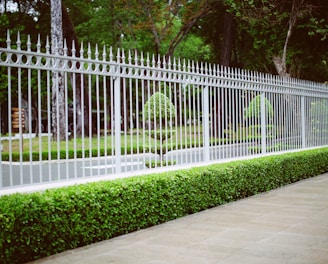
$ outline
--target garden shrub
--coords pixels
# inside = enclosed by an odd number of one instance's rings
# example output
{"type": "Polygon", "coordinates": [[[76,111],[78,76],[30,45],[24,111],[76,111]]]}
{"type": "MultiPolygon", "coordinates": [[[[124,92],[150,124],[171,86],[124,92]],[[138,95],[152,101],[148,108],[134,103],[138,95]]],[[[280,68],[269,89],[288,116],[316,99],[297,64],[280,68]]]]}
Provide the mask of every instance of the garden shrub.
{"type": "MultiPolygon", "coordinates": [[[[245,110],[245,114],[244,112],[245,117],[249,118],[253,117],[259,120],[260,120],[261,116],[261,96],[260,94],[253,98],[249,104],[249,105],[245,110]]],[[[266,98],[265,97],[264,101],[266,117],[268,119],[272,119],[274,111],[273,112],[273,107],[270,101],[266,98]]]]}
{"type": "Polygon", "coordinates": [[[320,174],[328,171],[328,148],[318,149],[232,162],[150,175],[84,184],[32,193],[0,196],[0,255],[1,263],[22,263],[117,236],[123,234],[158,224],[209,208],[276,188],[302,179],[320,174]]]}
{"type": "Polygon", "coordinates": [[[142,114],[144,119],[154,123],[156,122],[159,125],[160,122],[165,126],[170,119],[174,119],[175,117],[176,111],[174,105],[166,95],[160,92],[155,92],[148,100],[145,104],[143,108],[143,112],[142,114]]]}

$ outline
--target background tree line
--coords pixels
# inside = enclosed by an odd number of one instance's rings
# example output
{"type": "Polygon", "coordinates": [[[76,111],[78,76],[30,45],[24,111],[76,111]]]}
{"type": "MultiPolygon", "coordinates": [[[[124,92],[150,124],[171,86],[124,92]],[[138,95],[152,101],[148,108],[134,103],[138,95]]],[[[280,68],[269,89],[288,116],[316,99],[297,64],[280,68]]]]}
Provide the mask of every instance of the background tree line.
{"type": "MultiPolygon", "coordinates": [[[[287,73],[291,76],[318,81],[326,81],[328,77],[327,61],[328,49],[328,27],[327,18],[328,2],[324,0],[171,0],[164,1],[154,0],[62,0],[63,4],[71,23],[64,21],[64,38],[73,39],[71,25],[72,25],[79,42],[91,43],[93,47],[97,44],[163,55],[182,57],[193,60],[198,60],[268,72],[283,74],[287,73]],[[284,64],[282,70],[277,69],[278,63],[284,64]]],[[[2,46],[6,44],[6,32],[8,28],[13,32],[20,31],[26,34],[31,34],[32,43],[36,43],[37,34],[41,34],[43,41],[46,35],[50,35],[50,11],[49,0],[2,0],[0,6],[0,34],[2,46]]]]}

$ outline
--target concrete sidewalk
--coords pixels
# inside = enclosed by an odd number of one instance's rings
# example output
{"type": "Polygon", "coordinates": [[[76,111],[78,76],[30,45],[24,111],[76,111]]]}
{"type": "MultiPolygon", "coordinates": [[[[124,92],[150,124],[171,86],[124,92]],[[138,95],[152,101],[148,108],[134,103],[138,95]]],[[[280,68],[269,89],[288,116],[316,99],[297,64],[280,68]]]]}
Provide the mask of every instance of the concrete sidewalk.
{"type": "Polygon", "coordinates": [[[98,243],[52,256],[32,263],[37,264],[66,264],[77,263],[82,264],[129,263],[137,264],[154,263],[221,263],[228,264],[232,263],[251,264],[280,264],[284,263],[293,264],[328,264],[328,174],[325,174],[260,195],[255,196],[172,221],[164,224],[98,243]]]}

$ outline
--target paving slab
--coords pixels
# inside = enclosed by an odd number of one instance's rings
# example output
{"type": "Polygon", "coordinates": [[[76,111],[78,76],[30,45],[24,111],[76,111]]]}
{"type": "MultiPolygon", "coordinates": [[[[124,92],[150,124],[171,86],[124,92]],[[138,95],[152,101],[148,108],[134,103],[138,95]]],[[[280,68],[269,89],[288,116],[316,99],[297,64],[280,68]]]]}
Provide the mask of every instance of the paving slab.
{"type": "Polygon", "coordinates": [[[156,226],[73,250],[68,251],[36,261],[29,264],[70,264],[74,263],[85,264],[93,263],[102,264],[112,263],[123,264],[129,263],[138,264],[152,263],[165,264],[171,263],[182,264],[188,263],[229,264],[258,264],[282,263],[291,264],[328,264],[328,173],[318,176],[265,193],[217,207],[156,226]]]}

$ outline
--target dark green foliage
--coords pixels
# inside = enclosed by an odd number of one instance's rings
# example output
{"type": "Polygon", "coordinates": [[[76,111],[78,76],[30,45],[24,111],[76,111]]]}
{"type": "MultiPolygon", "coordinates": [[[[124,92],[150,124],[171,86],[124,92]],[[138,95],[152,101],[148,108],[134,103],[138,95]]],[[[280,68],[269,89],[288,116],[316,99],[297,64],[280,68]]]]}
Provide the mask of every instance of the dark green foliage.
{"type": "Polygon", "coordinates": [[[300,180],[323,173],[328,171],[328,148],[318,149],[266,157],[250,160],[238,161],[152,175],[92,183],[27,194],[17,194],[0,197],[0,255],[1,263],[21,263],[85,245],[151,226],[222,204],[263,192],[300,180]]]}
{"type": "MultiPolygon", "coordinates": [[[[249,118],[253,117],[259,119],[261,118],[261,95],[258,95],[254,98],[253,98],[249,104],[249,105],[245,110],[245,114],[244,112],[245,117],[249,118]]],[[[272,119],[274,111],[273,112],[273,107],[269,100],[266,98],[264,98],[264,101],[266,118],[272,119]]]]}
{"type": "Polygon", "coordinates": [[[143,117],[146,121],[148,118],[150,122],[155,122],[157,123],[162,122],[164,126],[165,124],[165,120],[166,122],[175,118],[176,112],[175,106],[173,104],[168,97],[164,94],[160,92],[156,92],[151,96],[145,104],[143,108],[143,117]]]}

